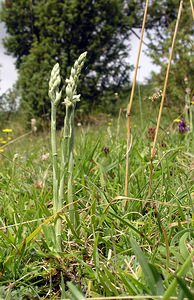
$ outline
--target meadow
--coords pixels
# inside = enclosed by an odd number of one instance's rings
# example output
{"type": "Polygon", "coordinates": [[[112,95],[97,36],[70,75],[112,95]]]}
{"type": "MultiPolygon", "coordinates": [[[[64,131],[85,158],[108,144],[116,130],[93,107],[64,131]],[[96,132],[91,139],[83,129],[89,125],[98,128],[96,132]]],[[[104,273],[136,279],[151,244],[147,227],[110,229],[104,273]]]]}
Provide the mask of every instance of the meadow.
{"type": "MultiPolygon", "coordinates": [[[[0,299],[12,300],[55,299],[87,300],[152,299],[194,299],[193,275],[194,237],[194,130],[194,105],[187,68],[191,62],[191,52],[184,46],[182,51],[188,53],[184,63],[181,55],[172,56],[184,1],[180,1],[171,47],[167,44],[168,61],[164,55],[160,74],[164,79],[163,90],[155,89],[153,95],[144,94],[138,84],[138,94],[135,89],[142,43],[148,8],[148,0],[146,2],[133,81],[130,92],[124,95],[123,91],[114,94],[112,89],[107,95],[116,99],[103,99],[110,105],[109,112],[118,111],[114,116],[110,114],[99,114],[87,116],[79,114],[76,108],[81,96],[77,92],[81,70],[86,60],[96,48],[96,43],[80,47],[89,50],[80,55],[72,67],[68,79],[61,78],[59,62],[55,64],[51,72],[47,96],[48,71],[51,67],[49,61],[51,57],[60,61],[58,54],[50,51],[50,34],[38,20],[47,20],[47,26],[49,21],[56,17],[56,24],[48,26],[57,42],[57,33],[53,34],[55,28],[59,33],[61,44],[58,50],[63,49],[61,66],[70,70],[67,62],[73,49],[72,38],[69,46],[65,37],[82,26],[71,27],[74,14],[75,4],[71,15],[64,4],[51,1],[48,5],[48,17],[32,17],[30,22],[36,20],[35,26],[30,23],[29,32],[38,26],[40,36],[45,36],[46,43],[40,43],[40,51],[32,33],[33,42],[20,37],[13,16],[20,16],[21,11],[25,12],[26,26],[21,27],[28,28],[29,18],[26,19],[27,7],[6,3],[3,17],[8,23],[8,33],[13,34],[16,26],[16,39],[7,40],[8,52],[13,53],[13,41],[27,41],[27,45],[33,44],[21,66],[19,83],[23,85],[20,101],[27,104],[7,122],[0,123],[0,299]],[[181,93],[185,92],[180,101],[176,81],[173,86],[168,84],[171,64],[173,68],[178,57],[179,82],[181,93]],[[70,17],[70,30],[66,30],[67,23],[57,26],[63,7],[70,17]],[[51,112],[47,125],[41,121],[43,105],[51,112]],[[58,110],[64,110],[64,127],[59,130],[57,116],[58,110]],[[25,124],[25,117],[20,115],[22,111],[28,113],[28,124],[25,124]],[[31,130],[29,114],[39,115],[40,119],[31,119],[31,130]],[[43,94],[36,94],[38,85],[43,94]],[[50,103],[45,103],[46,96],[50,99],[50,103]],[[11,28],[9,19],[14,20],[11,28]],[[38,77],[38,69],[43,77],[38,77]]],[[[104,58],[108,58],[103,46],[99,45],[102,61],[102,80],[107,77],[104,58]]],[[[110,52],[116,69],[116,59],[121,58],[120,51],[114,52],[116,38],[110,52]]],[[[29,15],[39,12],[38,1],[36,5],[31,2],[29,15]]],[[[103,41],[106,37],[97,23],[97,31],[87,36],[97,36],[102,31],[103,41]]],[[[188,31],[185,26],[184,37],[179,38],[178,50],[188,31]]],[[[98,75],[99,64],[95,71],[89,66],[89,73],[98,75]]],[[[152,82],[148,80],[147,89],[152,90],[152,82]]],[[[79,42],[80,33],[75,33],[75,41],[79,42]]],[[[4,99],[6,110],[8,102],[9,97],[4,99]]],[[[105,107],[101,98],[101,112],[105,107]]],[[[18,68],[22,61],[18,55],[18,68]]],[[[193,5],[191,0],[191,11],[193,16],[193,5]]],[[[126,75],[122,68],[121,77],[126,75]]],[[[120,27],[120,14],[117,19],[120,27]]],[[[122,49],[124,45],[120,44],[118,49],[122,49]]],[[[155,59],[159,62],[158,52],[155,59]]],[[[84,86],[80,84],[80,93],[84,86]]],[[[90,102],[86,96],[88,108],[90,102]]],[[[158,48],[153,43],[151,48],[158,48]]],[[[86,84],[88,91],[91,87],[86,84]]],[[[105,92],[102,85],[100,90],[105,92]]],[[[8,115],[12,115],[11,109],[8,115]]]]}
{"type": "MultiPolygon", "coordinates": [[[[67,204],[67,184],[65,176],[65,200],[60,215],[62,223],[62,250],[57,252],[55,225],[57,215],[53,213],[53,177],[50,133],[44,129],[23,136],[26,132],[13,123],[6,125],[13,129],[12,133],[1,132],[1,136],[10,140],[1,152],[0,162],[1,166],[0,173],[0,211],[0,299],[182,299],[193,299],[192,291],[193,277],[192,259],[193,253],[193,233],[194,165],[194,141],[192,131],[180,132],[175,120],[180,112],[175,108],[165,106],[158,140],[157,149],[153,163],[152,193],[150,198],[149,193],[150,169],[150,153],[153,142],[153,136],[158,110],[158,102],[153,102],[148,99],[142,99],[142,124],[140,120],[139,103],[135,101],[131,122],[132,132],[132,144],[129,155],[129,197],[124,196],[126,148],[126,112],[120,112],[117,117],[106,116],[103,122],[85,126],[76,125],[75,132],[74,163],[73,168],[73,207],[76,211],[77,219],[76,228],[71,222],[71,212],[67,204]]],[[[57,142],[61,140],[62,133],[58,131],[57,142]]]]}

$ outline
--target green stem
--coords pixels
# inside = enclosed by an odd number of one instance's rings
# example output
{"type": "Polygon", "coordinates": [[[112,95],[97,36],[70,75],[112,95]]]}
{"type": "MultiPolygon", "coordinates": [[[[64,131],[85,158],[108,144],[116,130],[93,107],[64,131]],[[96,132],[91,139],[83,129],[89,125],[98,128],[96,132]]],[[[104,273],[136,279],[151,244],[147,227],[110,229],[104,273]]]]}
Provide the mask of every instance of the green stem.
{"type": "Polygon", "coordinates": [[[64,122],[64,126],[62,138],[61,143],[61,152],[60,171],[60,175],[59,194],[59,205],[61,208],[64,202],[64,190],[65,174],[65,170],[67,163],[69,155],[68,147],[70,134],[70,127],[69,123],[70,113],[70,108],[68,107],[66,107],[66,114],[64,122]]]}
{"type": "MultiPolygon", "coordinates": [[[[52,103],[51,106],[51,146],[52,150],[53,168],[53,213],[57,212],[60,208],[59,206],[58,195],[58,160],[57,147],[56,138],[57,140],[56,133],[56,107],[55,103],[52,103]]],[[[59,217],[58,216],[55,224],[56,242],[56,249],[57,251],[61,251],[61,218],[59,217]]]]}
{"type": "MultiPolygon", "coordinates": [[[[73,107],[72,110],[70,118],[70,135],[69,152],[69,156],[68,175],[68,203],[72,203],[74,199],[73,198],[73,178],[74,160],[73,150],[74,148],[74,113],[75,107],[73,107]]],[[[78,221],[77,206],[76,204],[69,206],[70,219],[71,223],[72,223],[74,228],[76,229],[78,225],[78,221]]]]}
{"type": "Polygon", "coordinates": [[[58,164],[56,140],[56,106],[53,102],[51,105],[51,146],[52,152],[53,170],[53,202],[54,202],[53,206],[53,210],[54,214],[57,210],[58,208],[58,164]]]}
{"type": "Polygon", "coordinates": [[[143,118],[142,103],[141,94],[140,87],[140,83],[138,83],[138,92],[139,104],[140,114],[141,126],[141,130],[143,130],[143,118]]]}
{"type": "MultiPolygon", "coordinates": [[[[188,257],[181,267],[180,268],[178,272],[177,273],[177,277],[180,277],[185,275],[188,269],[188,268],[191,264],[191,260],[194,254],[194,250],[188,257]]],[[[177,282],[176,278],[174,279],[173,280],[164,294],[162,300],[169,300],[174,293],[175,291],[176,285],[177,287],[177,282]]]]}
{"type": "MultiPolygon", "coordinates": [[[[59,209],[58,196],[58,186],[59,182],[58,173],[58,159],[57,146],[56,125],[56,110],[61,98],[62,89],[59,93],[59,86],[61,81],[59,64],[58,63],[52,68],[49,84],[49,97],[51,101],[51,147],[52,153],[53,175],[53,211],[54,215],[59,209]]],[[[61,229],[60,230],[61,224],[61,220],[59,216],[57,216],[57,219],[55,224],[56,242],[56,251],[61,251],[61,239],[60,235],[61,229]]]]}
{"type": "MultiPolygon", "coordinates": [[[[68,159],[69,154],[68,154],[69,134],[69,117],[70,111],[69,107],[66,107],[66,114],[64,122],[64,126],[62,138],[61,143],[61,152],[60,171],[60,178],[58,194],[58,204],[57,208],[59,211],[62,207],[65,200],[64,197],[65,174],[65,171],[68,159]]],[[[56,220],[56,225],[55,229],[57,245],[61,248],[61,244],[62,226],[62,221],[60,217],[56,220]]]]}
{"type": "Polygon", "coordinates": [[[192,121],[193,115],[191,103],[189,109],[189,113],[190,117],[189,115],[190,125],[190,130],[192,133],[193,129],[193,119],[192,121]]]}
{"type": "Polygon", "coordinates": [[[73,156],[74,138],[74,126],[73,122],[74,118],[74,110],[73,108],[70,117],[70,131],[69,148],[69,156],[68,163],[69,161],[68,168],[68,203],[72,203],[73,201],[73,190],[72,185],[73,171],[74,163],[73,156]]]}
{"type": "MultiPolygon", "coordinates": [[[[77,90],[76,92],[77,87],[78,79],[86,57],[86,52],[83,52],[78,59],[74,64],[73,68],[71,70],[70,78],[66,80],[67,84],[66,89],[66,97],[64,101],[66,108],[66,113],[64,121],[64,126],[62,138],[61,143],[61,150],[60,173],[59,181],[58,198],[58,204],[57,209],[59,210],[63,207],[64,199],[65,169],[67,169],[67,204],[74,202],[73,201],[73,182],[72,184],[73,176],[73,169],[74,165],[73,158],[74,136],[74,111],[76,102],[80,100],[80,95],[77,95],[77,90]]],[[[62,222],[60,218],[58,218],[56,224],[56,232],[55,230],[58,246],[61,245],[62,222]]],[[[71,214],[75,211],[75,207],[72,207],[69,212],[70,212],[70,219],[73,227],[76,228],[75,216],[78,212],[71,214]]],[[[52,86],[52,80],[50,84],[52,86]]]]}
{"type": "MultiPolygon", "coordinates": [[[[59,204],[62,208],[62,204],[64,201],[64,192],[65,176],[65,172],[66,166],[68,167],[67,188],[67,202],[68,204],[73,202],[73,176],[74,160],[73,156],[74,140],[74,106],[73,104],[69,106],[66,106],[66,114],[64,122],[64,130],[63,137],[61,143],[61,163],[60,176],[59,197],[59,204]]],[[[74,228],[76,228],[75,206],[74,208],[73,204],[69,209],[70,216],[70,220],[74,228]]]]}

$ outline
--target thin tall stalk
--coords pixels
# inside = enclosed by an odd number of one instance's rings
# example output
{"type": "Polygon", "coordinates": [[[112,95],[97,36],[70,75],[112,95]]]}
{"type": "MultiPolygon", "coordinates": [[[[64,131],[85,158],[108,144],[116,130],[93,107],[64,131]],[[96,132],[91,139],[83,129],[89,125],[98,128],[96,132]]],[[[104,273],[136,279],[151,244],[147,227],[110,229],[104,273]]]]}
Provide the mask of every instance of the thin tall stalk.
{"type": "Polygon", "coordinates": [[[120,122],[121,118],[122,108],[120,108],[119,111],[119,113],[117,121],[116,137],[116,141],[118,141],[119,137],[120,129],[120,122]]]}
{"type": "Polygon", "coordinates": [[[155,154],[156,150],[156,146],[159,129],[161,120],[161,118],[166,92],[168,80],[170,69],[172,59],[175,43],[176,38],[179,24],[180,19],[183,6],[183,0],[180,1],[180,2],[178,14],[176,24],[174,33],[173,38],[171,49],[169,58],[168,65],[165,78],[164,85],[161,102],[158,116],[157,120],[157,124],[155,133],[153,145],[151,150],[150,163],[150,171],[149,190],[149,198],[151,197],[152,193],[152,187],[153,169],[153,161],[155,154]]]}
{"type": "MultiPolygon", "coordinates": [[[[143,130],[143,115],[142,106],[142,102],[141,93],[140,84],[138,84],[138,92],[139,106],[140,115],[141,125],[141,130],[143,130]]],[[[140,73],[140,66],[139,68],[139,75],[140,73]]]]}
{"type": "Polygon", "coordinates": [[[194,18],[194,13],[193,0],[190,0],[190,3],[192,12],[193,20],[194,18]]]}
{"type": "MultiPolygon", "coordinates": [[[[147,14],[148,6],[148,0],[146,0],[146,4],[145,8],[144,15],[141,32],[140,39],[139,47],[138,50],[138,54],[136,63],[135,70],[134,78],[131,93],[129,103],[127,109],[127,143],[126,158],[126,162],[125,181],[125,196],[128,196],[128,184],[129,166],[129,152],[131,144],[131,110],[133,101],[137,75],[140,57],[143,39],[143,37],[145,26],[147,14]]],[[[127,201],[125,204],[126,205],[127,201]]]]}
{"type": "MultiPolygon", "coordinates": [[[[66,80],[67,84],[66,91],[66,97],[64,102],[66,107],[66,113],[64,121],[64,126],[62,139],[61,144],[61,153],[60,174],[60,178],[58,200],[59,203],[57,208],[61,209],[64,201],[64,192],[65,172],[67,168],[67,202],[68,204],[73,202],[73,186],[72,182],[73,178],[73,171],[74,161],[73,157],[74,139],[74,113],[76,104],[80,99],[80,95],[77,95],[77,86],[80,74],[85,61],[87,52],[83,52],[75,63],[71,70],[70,78],[66,80]]],[[[72,205],[70,209],[70,220],[74,228],[78,227],[77,226],[76,217],[77,213],[76,210],[76,205],[72,205]]],[[[62,232],[58,232],[60,236],[62,232]]]]}
{"type": "MultiPolygon", "coordinates": [[[[64,120],[64,125],[62,138],[61,143],[61,154],[60,167],[58,171],[58,156],[57,149],[56,126],[56,117],[57,107],[61,98],[62,89],[59,93],[59,86],[61,82],[60,71],[59,64],[57,63],[52,70],[50,79],[49,84],[49,96],[51,100],[51,144],[53,163],[53,209],[54,213],[61,210],[64,203],[64,198],[65,172],[67,169],[67,204],[73,203],[73,189],[72,178],[74,162],[73,159],[74,135],[74,113],[76,102],[80,100],[80,95],[77,95],[77,86],[82,67],[85,61],[86,56],[87,52],[83,52],[78,59],[71,70],[70,78],[66,80],[67,84],[66,89],[66,97],[64,102],[66,106],[66,114],[64,120]]],[[[59,214],[56,219],[55,227],[56,245],[56,249],[59,253],[62,249],[62,221],[59,214]]],[[[76,228],[76,220],[75,216],[77,215],[76,208],[76,204],[73,204],[70,210],[70,220],[74,228],[76,228]]]]}
{"type": "MultiPolygon", "coordinates": [[[[74,160],[73,154],[74,144],[74,107],[71,114],[70,122],[71,132],[71,136],[69,146],[69,151],[68,170],[68,181],[67,186],[68,184],[67,195],[68,203],[72,203],[73,201],[73,178],[74,160]]],[[[69,208],[70,219],[75,228],[77,228],[78,224],[78,218],[79,216],[77,212],[77,204],[73,204],[75,205],[71,205],[69,208]]]]}
{"type": "MultiPolygon", "coordinates": [[[[59,92],[59,86],[61,82],[60,72],[60,68],[58,62],[54,67],[51,73],[51,75],[49,83],[49,95],[51,102],[51,146],[52,154],[53,176],[53,213],[56,213],[58,210],[58,156],[57,152],[56,123],[56,115],[57,107],[60,101],[62,91],[59,92]]],[[[56,249],[57,251],[61,251],[61,243],[57,241],[56,249]]],[[[56,235],[57,237],[57,230],[55,227],[56,235]]],[[[56,223],[57,225],[57,221],[59,217],[57,217],[56,223]]]]}

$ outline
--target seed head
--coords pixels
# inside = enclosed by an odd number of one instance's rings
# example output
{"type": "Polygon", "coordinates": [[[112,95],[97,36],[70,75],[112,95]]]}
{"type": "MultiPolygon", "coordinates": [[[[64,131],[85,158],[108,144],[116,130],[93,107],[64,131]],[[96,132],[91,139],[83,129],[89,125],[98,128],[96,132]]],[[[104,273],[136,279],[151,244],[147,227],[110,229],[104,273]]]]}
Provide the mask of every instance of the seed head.
{"type": "Polygon", "coordinates": [[[67,106],[75,105],[76,103],[76,102],[80,101],[80,95],[77,95],[77,86],[80,74],[85,61],[87,52],[83,52],[75,62],[74,65],[71,70],[70,77],[69,79],[66,79],[67,86],[66,87],[66,96],[65,101],[64,101],[67,106]]]}
{"type": "Polygon", "coordinates": [[[60,68],[58,63],[56,63],[53,68],[51,72],[51,74],[49,84],[49,96],[51,100],[51,102],[55,105],[57,105],[59,102],[61,98],[61,95],[62,91],[59,91],[59,87],[61,82],[60,72],[60,68]]]}

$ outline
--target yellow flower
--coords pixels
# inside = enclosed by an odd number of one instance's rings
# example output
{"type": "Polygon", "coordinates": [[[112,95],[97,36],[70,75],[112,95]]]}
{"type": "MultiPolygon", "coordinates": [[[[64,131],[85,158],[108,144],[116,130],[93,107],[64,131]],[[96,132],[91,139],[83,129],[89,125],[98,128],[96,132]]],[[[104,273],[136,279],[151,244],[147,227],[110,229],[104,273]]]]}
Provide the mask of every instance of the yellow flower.
{"type": "Polygon", "coordinates": [[[9,135],[7,138],[8,142],[9,141],[12,139],[9,135]]]}
{"type": "Polygon", "coordinates": [[[4,152],[4,149],[0,148],[0,153],[4,152]]]}
{"type": "Polygon", "coordinates": [[[12,133],[12,129],[10,128],[6,128],[2,130],[2,132],[7,133],[12,133]]]}
{"type": "Polygon", "coordinates": [[[0,143],[2,144],[6,144],[8,142],[5,140],[1,140],[0,143]]]}
{"type": "Polygon", "coordinates": [[[173,122],[175,123],[179,123],[181,121],[180,118],[176,118],[173,122]]]}
{"type": "Polygon", "coordinates": [[[191,101],[191,105],[194,105],[194,101],[191,101]]]}

